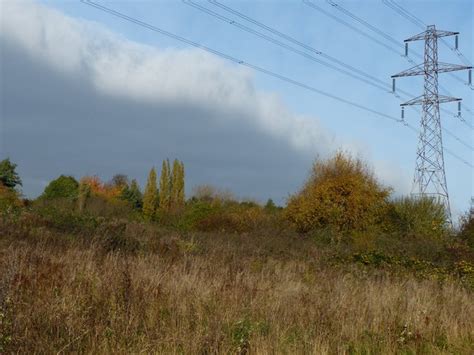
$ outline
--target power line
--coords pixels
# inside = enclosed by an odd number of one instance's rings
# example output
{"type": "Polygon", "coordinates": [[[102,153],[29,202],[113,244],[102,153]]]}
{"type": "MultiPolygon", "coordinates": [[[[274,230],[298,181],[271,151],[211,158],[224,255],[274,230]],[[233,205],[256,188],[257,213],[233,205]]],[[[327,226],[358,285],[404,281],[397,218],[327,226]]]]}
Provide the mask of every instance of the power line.
{"type": "MultiPolygon", "coordinates": [[[[320,60],[304,52],[266,35],[240,23],[234,20],[217,13],[203,6],[198,4],[191,0],[181,0],[186,4],[217,19],[229,24],[270,42],[309,59],[317,62],[338,71],[362,81],[379,89],[386,93],[386,89],[378,85],[376,85],[362,78],[355,76],[350,72],[340,69],[329,63],[320,60]]],[[[232,13],[237,13],[245,17],[246,20],[250,20],[261,27],[271,28],[265,25],[264,25],[257,21],[230,8],[225,6],[225,10],[232,10],[232,13]]],[[[456,140],[462,144],[472,149],[470,146],[452,133],[447,133],[450,135],[456,140]]],[[[276,30],[280,35],[280,37],[289,38],[293,38],[285,34],[276,30]]],[[[414,95],[400,89],[399,92],[411,97],[414,95]]],[[[298,45],[305,47],[308,46],[299,41],[295,40],[298,45]]],[[[216,1],[209,1],[219,5],[222,5],[216,1]]],[[[444,110],[454,116],[454,113],[444,110]]],[[[329,0],[327,2],[335,3],[329,0]]],[[[396,40],[392,37],[393,41],[397,41],[396,40]]],[[[402,99],[397,96],[400,100],[402,99]]]]}
{"type": "Polygon", "coordinates": [[[258,21],[240,12],[221,3],[216,0],[209,0],[207,1],[218,7],[259,27],[264,29],[269,32],[275,35],[301,47],[318,55],[319,55],[328,60],[336,63],[341,66],[353,71],[361,75],[390,89],[390,85],[384,81],[377,78],[340,60],[304,43],[292,37],[258,21]]]}
{"type": "Polygon", "coordinates": [[[426,24],[423,21],[407,11],[405,9],[395,2],[390,0],[382,0],[383,3],[391,8],[402,16],[404,17],[418,27],[423,30],[426,28],[426,24]]]}
{"type": "MultiPolygon", "coordinates": [[[[446,128],[444,127],[442,127],[442,129],[446,134],[450,136],[458,142],[463,145],[467,148],[473,151],[474,151],[474,147],[470,144],[461,139],[452,132],[446,128]]],[[[421,114],[421,111],[412,105],[408,106],[414,111],[418,113],[419,114],[421,114]]]]}
{"type": "MultiPolygon", "coordinates": [[[[419,27],[424,30],[426,28],[427,24],[419,18],[417,17],[395,1],[393,0],[383,0],[384,3],[388,3],[388,6],[394,9],[398,9],[400,14],[414,23],[419,27]]],[[[458,48],[454,47],[447,42],[444,38],[440,38],[441,42],[452,51],[456,53],[461,60],[466,65],[472,66],[472,63],[464,55],[458,48]]]]}
{"type": "MultiPolygon", "coordinates": [[[[373,83],[373,82],[353,74],[352,72],[342,69],[338,67],[333,64],[326,62],[311,55],[306,52],[302,51],[264,34],[258,31],[252,29],[231,19],[221,15],[190,0],[182,0],[182,2],[196,9],[222,21],[254,35],[267,41],[277,45],[299,55],[323,65],[344,74],[361,81],[365,83],[373,86],[388,93],[388,86],[382,87],[381,85],[373,83]]],[[[385,86],[387,84],[382,82],[385,86]]]]}
{"type": "MultiPolygon", "coordinates": [[[[416,129],[407,123],[395,117],[357,103],[326,92],[282,75],[244,61],[193,41],[180,36],[147,23],[122,13],[89,0],[79,0],[83,3],[120,18],[140,26],[161,34],[179,41],[200,49],[220,57],[267,75],[319,94],[352,106],[398,123],[401,123],[418,133],[416,129]]],[[[452,156],[469,167],[474,168],[474,165],[453,153],[447,152],[452,156]]]]}
{"type": "MultiPolygon", "coordinates": [[[[258,21],[230,7],[223,4],[216,0],[207,0],[211,3],[228,12],[272,33],[277,36],[324,57],[337,63],[383,85],[389,86],[387,83],[373,76],[322,52],[292,37],[258,21]]],[[[189,0],[183,0],[183,2],[211,15],[225,22],[255,34],[256,31],[248,28],[231,19],[227,18],[189,0]]],[[[320,10],[337,21],[345,24],[354,30],[375,41],[385,47],[390,47],[371,36],[333,15],[327,12],[308,0],[303,0],[304,3],[309,6],[320,10]]],[[[281,44],[281,42],[275,43],[275,40],[270,37],[266,36],[260,32],[256,35],[271,42],[286,48],[289,49],[287,45],[281,44]]],[[[410,97],[414,96],[413,94],[401,89],[396,91],[410,97]]],[[[293,48],[290,50],[308,58],[308,55],[302,54],[302,52],[293,48]]],[[[453,112],[443,109],[443,111],[453,116],[457,117],[453,112]]],[[[379,86],[375,86],[380,89],[387,93],[387,91],[379,86]]],[[[398,50],[391,48],[394,52],[398,54],[398,50]]],[[[344,73],[353,77],[353,74],[348,74],[344,73]]],[[[357,79],[366,82],[365,80],[357,79]]],[[[399,97],[396,93],[395,96],[399,97]]]]}
{"type": "MultiPolygon", "coordinates": [[[[320,51],[292,37],[258,21],[253,18],[238,11],[215,0],[209,0],[207,1],[226,11],[249,22],[301,47],[313,52],[335,62],[383,85],[387,85],[385,82],[375,77],[320,51]]],[[[391,47],[355,27],[348,23],[329,13],[313,3],[309,0],[303,0],[303,3],[320,11],[337,21],[342,23],[383,46],[386,47],[399,54],[398,50],[391,47]]],[[[231,19],[227,18],[189,0],[183,0],[186,4],[190,5],[219,19],[230,24],[255,34],[256,31],[248,28],[231,19]]],[[[258,36],[283,47],[289,49],[287,45],[281,44],[281,42],[277,43],[272,38],[259,33],[258,36]]],[[[410,97],[414,96],[413,94],[401,89],[396,91],[410,97]]],[[[455,113],[443,108],[442,111],[455,117],[459,117],[455,113]]],[[[309,57],[300,51],[293,48],[290,50],[308,58],[309,57]]],[[[377,86],[376,87],[386,92],[386,90],[377,86]]],[[[424,58],[420,54],[419,58],[424,58]]],[[[367,83],[367,81],[359,79],[360,80],[367,83]]],[[[353,74],[347,74],[349,75],[353,77],[353,74]]],[[[393,41],[397,41],[393,38],[392,36],[393,41]]],[[[397,94],[394,95],[399,98],[397,94]]]]}
{"type": "MultiPolygon", "coordinates": [[[[388,41],[394,44],[399,47],[404,47],[398,40],[394,38],[386,32],[357,16],[353,13],[332,0],[326,0],[327,3],[340,12],[351,18],[365,27],[386,39],[388,41]]],[[[408,56],[408,53],[404,53],[406,54],[402,56],[409,62],[413,64],[417,64],[408,56]]],[[[452,96],[447,89],[445,89],[442,85],[438,85],[442,90],[446,92],[447,95],[452,96]]],[[[420,59],[424,59],[422,55],[416,52],[412,51],[413,54],[420,59]]],[[[469,110],[465,110],[469,112],[469,110]]]]}
{"type": "MultiPolygon", "coordinates": [[[[423,30],[428,26],[420,19],[397,3],[393,0],[382,0],[383,3],[402,16],[423,30]]],[[[445,39],[441,38],[441,42],[447,46],[450,49],[455,52],[462,61],[467,65],[472,66],[469,60],[458,50],[449,45],[445,39]]],[[[449,75],[464,84],[466,84],[464,80],[457,76],[451,73],[449,75]]],[[[472,83],[469,87],[474,90],[472,83]]]]}
{"type": "MultiPolygon", "coordinates": [[[[374,26],[369,23],[361,18],[355,15],[348,10],[343,7],[335,2],[331,0],[327,0],[325,1],[339,11],[350,17],[364,26],[369,29],[383,37],[390,42],[391,42],[397,46],[402,47],[404,46],[396,39],[385,32],[374,26]]],[[[311,3],[308,1],[302,1],[305,3],[311,3]]]]}
{"type": "MultiPolygon", "coordinates": [[[[403,45],[393,37],[384,31],[372,25],[363,19],[357,16],[334,1],[330,0],[325,1],[337,10],[348,16],[370,30],[383,37],[387,40],[396,45],[403,48],[403,45]]],[[[398,54],[399,54],[398,50],[390,46],[386,45],[372,36],[361,30],[353,26],[347,22],[332,14],[315,4],[309,0],[303,0],[304,4],[344,25],[354,31],[360,34],[374,42],[398,54]]],[[[449,110],[442,108],[441,110],[446,113],[455,117],[459,117],[463,123],[467,123],[465,120],[449,110]]],[[[417,63],[406,54],[401,56],[413,65],[417,63]]],[[[470,109],[463,104],[463,109],[471,115],[474,115],[470,109]]],[[[439,86],[447,95],[452,96],[444,86],[440,85],[439,86]]],[[[421,59],[424,59],[422,55],[416,52],[412,51],[415,56],[421,59]]],[[[413,96],[412,94],[398,90],[408,96],[413,96]]]]}

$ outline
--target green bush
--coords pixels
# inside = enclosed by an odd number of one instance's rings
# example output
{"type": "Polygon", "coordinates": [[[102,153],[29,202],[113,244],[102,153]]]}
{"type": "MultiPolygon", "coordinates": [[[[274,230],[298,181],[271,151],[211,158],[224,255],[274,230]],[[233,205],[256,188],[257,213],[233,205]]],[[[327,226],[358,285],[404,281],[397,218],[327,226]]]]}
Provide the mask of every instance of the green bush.
{"type": "Polygon", "coordinates": [[[186,206],[183,214],[178,219],[176,223],[178,228],[185,230],[199,229],[199,225],[201,221],[205,220],[211,216],[216,214],[221,209],[217,206],[213,206],[211,202],[206,201],[202,200],[191,200],[186,206]]]}
{"type": "Polygon", "coordinates": [[[45,225],[58,231],[66,233],[78,233],[89,234],[93,233],[98,226],[100,222],[97,218],[88,214],[75,212],[72,208],[66,208],[72,204],[72,202],[63,200],[58,200],[53,203],[43,201],[35,203],[32,211],[42,218],[45,225]],[[57,203],[61,201],[61,204],[57,203]]]}
{"type": "Polygon", "coordinates": [[[445,209],[443,205],[439,203],[433,198],[425,197],[421,198],[403,197],[390,202],[388,210],[388,226],[389,231],[407,237],[412,237],[414,236],[424,238],[439,239],[447,235],[448,232],[447,217],[445,209]]]}
{"type": "Polygon", "coordinates": [[[13,212],[17,211],[21,208],[23,204],[17,192],[13,189],[8,188],[0,183],[0,213],[4,214],[5,213],[13,212]]]}
{"type": "Polygon", "coordinates": [[[74,199],[78,198],[79,184],[74,177],[62,175],[54,180],[50,182],[44,191],[41,197],[45,199],[54,199],[59,198],[74,199]]]}
{"type": "Polygon", "coordinates": [[[470,208],[472,209],[468,212],[461,218],[460,225],[459,237],[466,242],[469,247],[473,249],[474,249],[474,208],[470,208]]]}

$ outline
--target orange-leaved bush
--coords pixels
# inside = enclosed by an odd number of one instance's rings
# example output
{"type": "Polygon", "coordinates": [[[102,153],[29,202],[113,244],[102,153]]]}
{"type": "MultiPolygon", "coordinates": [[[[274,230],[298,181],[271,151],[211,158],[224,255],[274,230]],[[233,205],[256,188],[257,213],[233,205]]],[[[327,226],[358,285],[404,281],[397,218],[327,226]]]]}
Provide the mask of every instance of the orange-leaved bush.
{"type": "Polygon", "coordinates": [[[377,224],[379,220],[385,212],[388,197],[392,189],[383,186],[378,182],[369,168],[361,159],[353,158],[339,151],[335,156],[329,159],[315,162],[309,178],[301,190],[296,194],[290,197],[284,215],[301,233],[320,228],[330,228],[336,232],[363,231],[377,224]]]}

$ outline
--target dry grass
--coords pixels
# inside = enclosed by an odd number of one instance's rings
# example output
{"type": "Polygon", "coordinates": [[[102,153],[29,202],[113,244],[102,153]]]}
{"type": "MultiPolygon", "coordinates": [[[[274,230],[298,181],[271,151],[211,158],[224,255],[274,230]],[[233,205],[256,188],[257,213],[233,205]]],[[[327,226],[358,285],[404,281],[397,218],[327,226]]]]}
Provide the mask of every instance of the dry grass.
{"type": "Polygon", "coordinates": [[[142,237],[148,244],[147,251],[129,252],[106,252],[100,244],[74,241],[61,243],[53,241],[62,236],[39,227],[26,238],[0,237],[0,301],[2,317],[0,324],[0,344],[5,352],[32,353],[68,353],[72,352],[117,353],[305,353],[389,354],[394,353],[471,353],[474,346],[474,304],[472,291],[463,288],[454,281],[437,282],[375,270],[368,271],[353,265],[337,267],[319,261],[318,251],[311,243],[276,237],[273,242],[270,237],[203,234],[193,239],[147,231],[142,237]]]}

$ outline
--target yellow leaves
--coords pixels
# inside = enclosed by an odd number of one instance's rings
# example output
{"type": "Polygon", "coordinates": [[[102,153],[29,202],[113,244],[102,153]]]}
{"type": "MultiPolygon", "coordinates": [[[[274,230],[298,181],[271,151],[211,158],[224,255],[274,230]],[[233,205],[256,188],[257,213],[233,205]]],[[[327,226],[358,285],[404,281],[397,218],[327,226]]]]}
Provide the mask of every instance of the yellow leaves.
{"type": "Polygon", "coordinates": [[[385,201],[391,190],[381,186],[375,179],[365,164],[360,160],[346,156],[342,153],[338,153],[333,158],[323,161],[318,161],[314,164],[310,177],[299,193],[291,197],[286,208],[285,215],[299,230],[304,232],[316,228],[331,226],[341,230],[364,230],[374,223],[380,210],[384,209],[385,201]]]}

